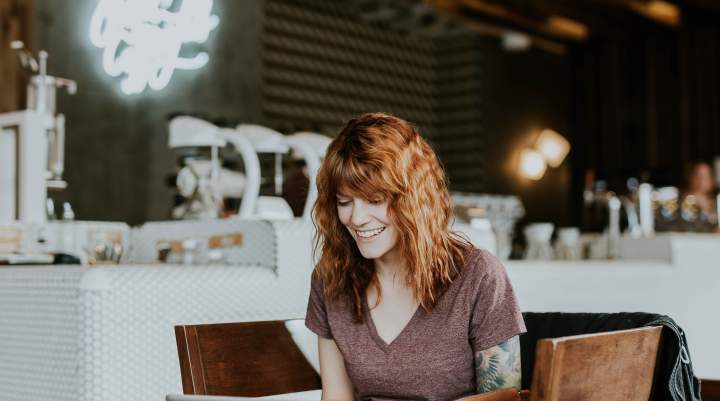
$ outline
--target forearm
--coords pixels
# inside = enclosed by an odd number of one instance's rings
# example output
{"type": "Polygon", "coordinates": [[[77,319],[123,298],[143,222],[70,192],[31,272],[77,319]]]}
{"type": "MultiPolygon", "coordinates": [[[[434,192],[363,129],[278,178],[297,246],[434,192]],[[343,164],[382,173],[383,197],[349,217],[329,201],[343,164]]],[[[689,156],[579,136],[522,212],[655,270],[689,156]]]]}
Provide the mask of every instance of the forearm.
{"type": "Polygon", "coordinates": [[[504,388],[514,387],[521,388],[521,369],[520,346],[519,337],[516,336],[508,340],[486,350],[478,351],[475,355],[476,387],[478,393],[482,393],[504,388]]]}
{"type": "Polygon", "coordinates": [[[318,337],[318,346],[322,385],[322,401],[353,401],[354,395],[352,384],[346,372],[342,355],[333,340],[318,337]]]}

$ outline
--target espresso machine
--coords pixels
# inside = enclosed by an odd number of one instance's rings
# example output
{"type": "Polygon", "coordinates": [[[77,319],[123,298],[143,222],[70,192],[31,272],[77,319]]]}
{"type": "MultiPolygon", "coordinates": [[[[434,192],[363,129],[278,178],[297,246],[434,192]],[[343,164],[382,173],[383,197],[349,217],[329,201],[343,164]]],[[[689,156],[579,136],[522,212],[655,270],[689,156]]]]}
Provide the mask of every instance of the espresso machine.
{"type": "Polygon", "coordinates": [[[46,222],[49,204],[47,195],[48,189],[59,190],[67,188],[67,184],[63,179],[64,165],[65,115],[56,112],[56,92],[58,88],[65,88],[69,94],[76,94],[77,86],[75,81],[48,75],[47,70],[48,52],[40,51],[37,59],[27,50],[22,41],[12,41],[11,46],[17,53],[22,67],[33,74],[27,87],[27,109],[23,110],[0,114],[0,222],[10,222],[15,221],[39,223],[46,222]]]}
{"type": "Polygon", "coordinates": [[[176,188],[181,201],[173,207],[172,215],[174,219],[216,219],[225,215],[223,201],[229,198],[241,199],[239,206],[232,214],[242,218],[291,219],[293,214],[285,200],[279,196],[260,196],[260,188],[263,180],[259,155],[264,154],[274,155],[275,166],[272,180],[277,194],[281,190],[283,180],[282,161],[281,157],[291,150],[306,162],[310,183],[302,217],[309,221],[313,204],[317,196],[315,177],[331,139],[325,135],[309,132],[300,132],[290,135],[284,135],[267,127],[251,124],[241,124],[234,128],[223,128],[193,116],[176,116],[169,122],[169,147],[177,152],[179,164],[169,183],[176,188]],[[242,172],[222,166],[230,156],[241,161],[242,172]]]}
{"type": "Polygon", "coordinates": [[[241,196],[245,183],[244,175],[222,168],[220,150],[227,145],[227,141],[218,135],[219,127],[203,120],[187,116],[180,116],[172,119],[169,125],[169,147],[178,151],[181,165],[176,173],[173,183],[183,201],[173,207],[172,216],[176,219],[214,219],[222,216],[223,200],[225,196],[241,196]]]}

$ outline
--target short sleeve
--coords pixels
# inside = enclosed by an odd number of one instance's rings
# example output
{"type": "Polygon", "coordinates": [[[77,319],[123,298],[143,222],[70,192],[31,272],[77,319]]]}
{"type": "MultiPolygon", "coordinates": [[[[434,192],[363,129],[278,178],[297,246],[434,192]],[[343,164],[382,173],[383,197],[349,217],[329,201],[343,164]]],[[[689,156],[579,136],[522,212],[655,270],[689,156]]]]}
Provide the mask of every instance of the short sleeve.
{"type": "Polygon", "coordinates": [[[305,322],[306,327],[321,337],[329,339],[333,338],[330,328],[327,315],[324,292],[324,287],[321,280],[315,272],[313,272],[311,280],[311,286],[305,322]]]}
{"type": "Polygon", "coordinates": [[[502,342],[526,331],[520,308],[506,271],[501,262],[493,255],[485,251],[479,251],[479,256],[474,260],[475,266],[467,266],[474,269],[479,276],[475,301],[471,314],[470,331],[469,335],[472,347],[475,352],[493,347],[502,342]]]}

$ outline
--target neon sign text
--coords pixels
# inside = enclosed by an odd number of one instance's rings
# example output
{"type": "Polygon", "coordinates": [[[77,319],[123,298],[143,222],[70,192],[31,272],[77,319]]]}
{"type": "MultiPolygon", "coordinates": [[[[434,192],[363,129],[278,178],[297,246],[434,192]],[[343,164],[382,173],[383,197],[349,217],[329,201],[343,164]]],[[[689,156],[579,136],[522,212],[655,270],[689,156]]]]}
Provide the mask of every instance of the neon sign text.
{"type": "Polygon", "coordinates": [[[147,86],[158,91],[168,85],[175,69],[197,69],[203,67],[208,61],[208,53],[200,52],[191,57],[181,57],[180,53],[184,43],[203,43],[208,39],[209,33],[217,27],[220,18],[212,14],[213,0],[100,0],[91,19],[89,33],[91,42],[96,46],[103,49],[102,67],[111,77],[123,76],[120,87],[125,94],[140,94],[147,86]]]}

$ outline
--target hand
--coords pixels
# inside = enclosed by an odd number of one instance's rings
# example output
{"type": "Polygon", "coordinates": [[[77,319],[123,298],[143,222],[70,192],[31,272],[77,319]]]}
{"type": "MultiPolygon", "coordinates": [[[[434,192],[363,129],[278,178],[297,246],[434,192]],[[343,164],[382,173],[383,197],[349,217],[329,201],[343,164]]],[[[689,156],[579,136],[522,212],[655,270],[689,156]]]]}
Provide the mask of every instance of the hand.
{"type": "Polygon", "coordinates": [[[457,400],[458,401],[520,401],[524,399],[521,396],[521,392],[517,388],[511,387],[513,388],[507,388],[469,396],[467,396],[457,400]]]}

